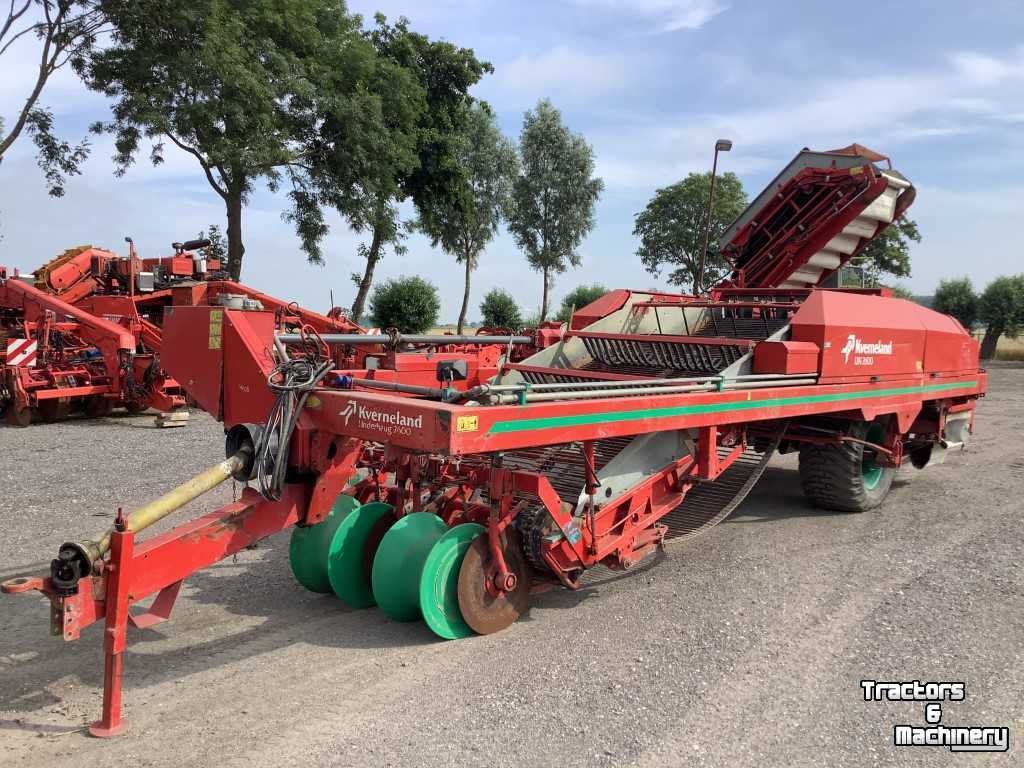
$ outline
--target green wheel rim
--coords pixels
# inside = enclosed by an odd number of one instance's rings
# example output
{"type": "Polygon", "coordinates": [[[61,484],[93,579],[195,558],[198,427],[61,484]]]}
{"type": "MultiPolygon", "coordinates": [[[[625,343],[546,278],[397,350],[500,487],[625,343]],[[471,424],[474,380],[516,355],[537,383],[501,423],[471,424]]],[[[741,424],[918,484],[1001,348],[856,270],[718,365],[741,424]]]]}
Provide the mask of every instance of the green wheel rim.
{"type": "Polygon", "coordinates": [[[429,552],[424,565],[419,586],[419,603],[426,624],[439,636],[446,639],[457,639],[475,634],[463,619],[458,600],[458,587],[459,573],[465,554],[473,540],[485,532],[483,526],[473,523],[465,523],[450,529],[440,537],[429,552]]]}
{"type": "Polygon", "coordinates": [[[351,608],[367,608],[376,604],[365,568],[368,539],[380,519],[393,513],[393,505],[380,502],[372,502],[363,505],[346,516],[337,527],[329,544],[327,556],[327,575],[330,589],[351,608]]]}
{"type": "MultiPolygon", "coordinates": [[[[862,482],[866,490],[872,490],[877,487],[883,475],[883,468],[876,463],[874,459],[874,455],[869,455],[865,452],[862,458],[862,482]]],[[[869,429],[865,438],[868,442],[879,443],[884,439],[885,435],[883,428],[880,424],[872,424],[869,429]]]]}
{"type": "Polygon", "coordinates": [[[419,588],[424,565],[432,548],[448,529],[440,518],[431,513],[419,512],[404,516],[384,535],[373,562],[371,582],[373,594],[381,611],[390,618],[397,621],[414,621],[422,616],[419,598],[419,588]]]}
{"type": "Polygon", "coordinates": [[[328,515],[322,522],[312,526],[293,528],[289,548],[289,560],[293,574],[298,582],[308,590],[320,593],[327,593],[332,591],[327,572],[328,552],[336,529],[347,516],[360,505],[352,496],[340,495],[328,515]]]}

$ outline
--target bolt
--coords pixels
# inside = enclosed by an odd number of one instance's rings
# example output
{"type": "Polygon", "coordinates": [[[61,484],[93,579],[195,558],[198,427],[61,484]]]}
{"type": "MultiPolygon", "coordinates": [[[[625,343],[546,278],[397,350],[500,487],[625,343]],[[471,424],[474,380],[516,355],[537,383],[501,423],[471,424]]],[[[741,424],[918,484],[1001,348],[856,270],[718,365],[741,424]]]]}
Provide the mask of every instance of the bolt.
{"type": "Polygon", "coordinates": [[[494,583],[497,590],[506,592],[514,590],[517,584],[517,576],[513,573],[508,573],[503,579],[500,574],[496,574],[494,578],[494,583]]]}

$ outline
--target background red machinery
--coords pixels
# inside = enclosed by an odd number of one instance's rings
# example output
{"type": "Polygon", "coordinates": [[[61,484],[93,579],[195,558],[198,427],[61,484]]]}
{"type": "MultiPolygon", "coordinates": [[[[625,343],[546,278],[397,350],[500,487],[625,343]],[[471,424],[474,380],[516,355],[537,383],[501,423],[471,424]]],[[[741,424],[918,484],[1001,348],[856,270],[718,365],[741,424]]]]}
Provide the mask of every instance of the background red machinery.
{"type": "Polygon", "coordinates": [[[728,516],[751,490],[775,451],[799,451],[803,491],[815,505],[855,513],[881,505],[898,467],[935,464],[969,441],[975,404],[987,388],[975,341],[955,320],[880,291],[825,290],[817,286],[894,220],[913,199],[913,187],[881,156],[854,145],[832,153],[801,152],[726,233],[721,244],[734,273],[706,297],[616,290],[580,310],[566,325],[525,336],[408,337],[283,328],[274,309],[192,302],[169,306],[163,326],[163,364],[202,406],[225,423],[227,460],[129,515],[97,537],[63,544],[47,576],[14,578],[1,586],[8,593],[40,591],[50,599],[54,632],[70,640],[100,620],[106,625],[104,711],[90,731],[103,737],[121,731],[121,681],[128,623],[144,628],[168,618],[183,579],[264,537],[291,527],[290,560],[295,579],[309,590],[333,593],[353,607],[377,606],[393,620],[423,619],[440,638],[505,629],[527,609],[532,591],[554,584],[579,589],[593,568],[628,569],[672,539],[697,537],[728,516]],[[135,535],[229,477],[249,483],[237,501],[139,543],[135,535]],[[129,608],[153,598],[142,613],[129,608]]]}
{"type": "MultiPolygon", "coordinates": [[[[80,404],[88,417],[104,416],[116,405],[135,413],[151,408],[167,412],[185,405],[185,391],[161,367],[163,316],[168,306],[205,304],[274,310],[279,329],[296,330],[306,327],[316,331],[361,333],[362,329],[339,313],[324,316],[226,279],[219,260],[201,256],[210,241],[198,240],[173,244],[174,256],[139,259],[132,246],[128,257],[87,245],[68,250],[27,277],[0,270],[0,404],[11,425],[27,426],[34,415],[43,422],[63,419],[80,404]]],[[[355,364],[355,358],[338,363],[355,364]]]]}

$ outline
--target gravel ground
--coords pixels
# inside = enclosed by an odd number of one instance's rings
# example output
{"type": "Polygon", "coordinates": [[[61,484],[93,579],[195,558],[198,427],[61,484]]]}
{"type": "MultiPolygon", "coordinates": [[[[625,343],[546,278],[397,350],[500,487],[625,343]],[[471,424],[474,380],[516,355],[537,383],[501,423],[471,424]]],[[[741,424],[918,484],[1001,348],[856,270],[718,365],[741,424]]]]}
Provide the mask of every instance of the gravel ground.
{"type": "MultiPolygon", "coordinates": [[[[394,624],[373,610],[352,613],[332,598],[304,592],[290,579],[285,533],[189,579],[171,621],[147,631],[130,630],[124,704],[131,731],[110,742],[86,738],[81,728],[100,711],[101,629],[95,626],[73,644],[49,636],[46,600],[25,596],[0,599],[0,766],[106,765],[339,766],[394,765],[887,766],[1024,765],[1024,587],[1022,513],[1024,509],[1024,367],[994,366],[970,451],[926,472],[902,471],[884,508],[856,516],[814,511],[801,497],[793,457],[778,457],[736,515],[703,538],[677,546],[644,568],[575,593],[558,590],[535,597],[531,613],[500,635],[439,642],[422,623],[394,624]],[[943,705],[945,725],[1009,725],[1010,754],[953,755],[943,748],[893,748],[894,723],[924,724],[922,703],[863,702],[859,679],[965,681],[967,699],[943,705]]],[[[62,540],[106,526],[118,504],[130,509],[222,457],[221,427],[197,413],[186,429],[159,431],[145,415],[0,431],[1,577],[42,571],[62,540]]],[[[196,506],[207,510],[231,497],[225,487],[196,506]]]]}

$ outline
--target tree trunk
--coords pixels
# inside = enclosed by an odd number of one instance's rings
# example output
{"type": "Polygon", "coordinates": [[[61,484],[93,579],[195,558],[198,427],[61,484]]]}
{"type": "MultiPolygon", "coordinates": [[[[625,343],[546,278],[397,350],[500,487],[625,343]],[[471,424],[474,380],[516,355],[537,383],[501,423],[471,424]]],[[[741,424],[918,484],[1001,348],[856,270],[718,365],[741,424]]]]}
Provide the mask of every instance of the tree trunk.
{"type": "Polygon", "coordinates": [[[543,270],[543,294],[541,311],[540,316],[540,322],[544,322],[546,319],[548,310],[549,288],[549,282],[548,269],[546,266],[543,270]]]}
{"type": "Polygon", "coordinates": [[[465,280],[463,301],[458,321],[457,330],[457,335],[462,335],[465,323],[470,295],[472,266],[472,260],[467,253],[465,260],[465,280]]]}
{"type": "Polygon", "coordinates": [[[994,358],[998,341],[1003,332],[1002,327],[990,325],[986,329],[980,348],[980,359],[987,360],[994,358]]]}
{"type": "Polygon", "coordinates": [[[373,279],[375,267],[379,260],[382,241],[381,227],[378,223],[374,228],[373,236],[370,247],[367,253],[367,262],[352,309],[352,318],[353,322],[359,323],[365,308],[366,301],[373,279]]]}
{"type": "Polygon", "coordinates": [[[242,240],[242,193],[231,191],[225,199],[227,214],[228,270],[232,280],[240,281],[242,261],[245,249],[242,240]]]}

